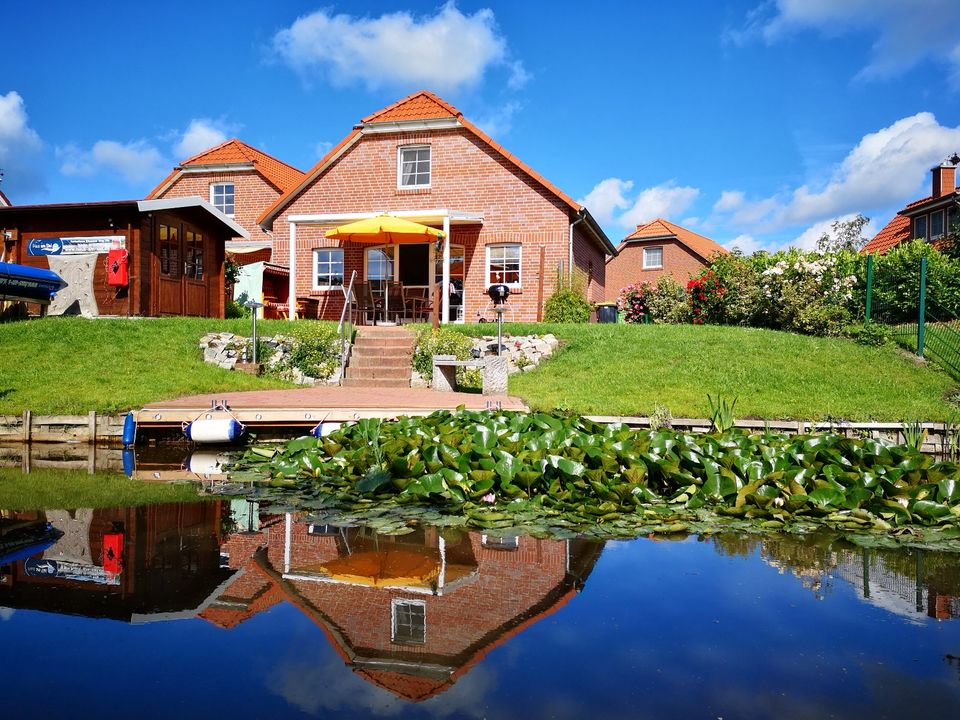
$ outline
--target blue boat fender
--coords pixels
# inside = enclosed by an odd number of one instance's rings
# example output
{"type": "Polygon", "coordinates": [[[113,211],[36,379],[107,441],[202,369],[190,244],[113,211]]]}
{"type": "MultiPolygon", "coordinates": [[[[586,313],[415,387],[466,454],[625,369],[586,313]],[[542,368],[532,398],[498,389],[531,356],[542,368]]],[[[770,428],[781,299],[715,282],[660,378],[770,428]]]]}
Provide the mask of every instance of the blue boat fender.
{"type": "Polygon", "coordinates": [[[122,443],[123,447],[129,447],[135,445],[136,441],[136,423],[134,418],[134,414],[131,410],[126,416],[124,422],[122,434],[122,443]]]}
{"type": "Polygon", "coordinates": [[[135,453],[133,449],[129,448],[124,448],[122,451],[122,457],[123,471],[128,478],[132,478],[135,471],[135,453]]]}

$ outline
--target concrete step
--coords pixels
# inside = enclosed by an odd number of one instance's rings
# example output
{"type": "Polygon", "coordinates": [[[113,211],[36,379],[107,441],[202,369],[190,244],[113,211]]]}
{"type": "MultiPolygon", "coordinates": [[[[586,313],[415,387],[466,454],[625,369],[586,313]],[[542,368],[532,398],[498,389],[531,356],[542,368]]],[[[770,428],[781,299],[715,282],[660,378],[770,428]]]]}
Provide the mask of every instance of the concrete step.
{"type": "Polygon", "coordinates": [[[409,366],[397,368],[371,367],[355,367],[351,366],[346,369],[346,377],[360,379],[360,378],[371,379],[385,378],[394,379],[405,379],[409,382],[411,372],[409,366]]]}
{"type": "Polygon", "coordinates": [[[351,361],[360,359],[377,361],[381,359],[388,362],[399,361],[410,363],[412,359],[412,353],[400,351],[389,351],[365,349],[354,349],[351,354],[351,361]]]}
{"type": "Polygon", "coordinates": [[[408,376],[406,379],[388,379],[386,378],[372,379],[345,377],[340,384],[345,387],[374,387],[397,388],[405,388],[410,387],[410,381],[408,376]]]}
{"type": "Polygon", "coordinates": [[[355,347],[401,348],[412,349],[415,343],[412,339],[404,338],[370,338],[358,337],[354,342],[355,347]]]}
{"type": "Polygon", "coordinates": [[[397,356],[392,356],[352,354],[349,365],[352,368],[357,367],[374,368],[378,367],[391,368],[403,368],[408,371],[412,368],[411,355],[397,356]]]}

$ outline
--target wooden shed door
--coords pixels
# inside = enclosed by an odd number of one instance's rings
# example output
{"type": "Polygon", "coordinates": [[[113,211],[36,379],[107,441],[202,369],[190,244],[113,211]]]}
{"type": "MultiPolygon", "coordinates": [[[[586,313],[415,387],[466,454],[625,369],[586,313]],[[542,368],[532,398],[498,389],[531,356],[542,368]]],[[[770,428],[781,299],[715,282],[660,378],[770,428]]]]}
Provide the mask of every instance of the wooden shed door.
{"type": "Polygon", "coordinates": [[[160,267],[159,274],[159,288],[157,314],[164,315],[183,315],[184,295],[181,259],[184,257],[179,227],[158,224],[158,243],[160,267]]]}
{"type": "Polygon", "coordinates": [[[199,233],[185,229],[183,246],[184,250],[184,314],[194,316],[208,316],[208,306],[207,277],[205,264],[204,237],[199,233]]]}

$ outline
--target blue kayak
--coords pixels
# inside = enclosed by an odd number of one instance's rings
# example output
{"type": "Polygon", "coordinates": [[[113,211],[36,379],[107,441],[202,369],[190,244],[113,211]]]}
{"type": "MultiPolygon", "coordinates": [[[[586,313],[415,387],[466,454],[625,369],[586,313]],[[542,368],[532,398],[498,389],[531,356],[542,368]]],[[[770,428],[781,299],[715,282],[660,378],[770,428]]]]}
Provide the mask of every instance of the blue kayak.
{"type": "Polygon", "coordinates": [[[45,269],[10,263],[0,262],[0,300],[48,303],[58,291],[68,285],[57,273],[45,269]]]}

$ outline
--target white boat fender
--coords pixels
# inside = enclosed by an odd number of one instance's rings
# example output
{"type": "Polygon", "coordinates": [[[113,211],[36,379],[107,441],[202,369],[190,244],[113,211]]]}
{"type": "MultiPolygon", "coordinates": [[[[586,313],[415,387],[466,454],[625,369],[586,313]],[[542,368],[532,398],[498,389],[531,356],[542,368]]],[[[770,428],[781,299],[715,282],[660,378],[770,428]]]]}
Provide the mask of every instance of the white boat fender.
{"type": "Polygon", "coordinates": [[[325,437],[329,435],[340,428],[344,424],[337,422],[322,422],[312,429],[311,434],[315,437],[325,437]]]}
{"type": "Polygon", "coordinates": [[[206,451],[198,451],[191,454],[186,460],[184,464],[189,471],[195,474],[203,476],[225,474],[224,467],[228,460],[228,455],[206,451]]]}
{"type": "Polygon", "coordinates": [[[192,421],[185,426],[183,432],[188,439],[200,443],[226,443],[233,442],[241,437],[245,431],[244,426],[234,418],[216,419],[203,418],[192,421]]]}

